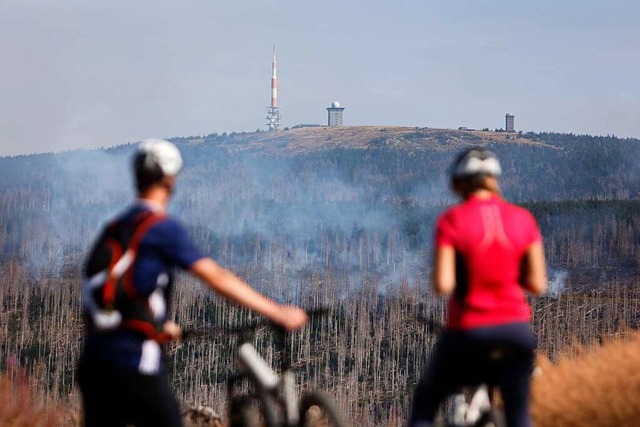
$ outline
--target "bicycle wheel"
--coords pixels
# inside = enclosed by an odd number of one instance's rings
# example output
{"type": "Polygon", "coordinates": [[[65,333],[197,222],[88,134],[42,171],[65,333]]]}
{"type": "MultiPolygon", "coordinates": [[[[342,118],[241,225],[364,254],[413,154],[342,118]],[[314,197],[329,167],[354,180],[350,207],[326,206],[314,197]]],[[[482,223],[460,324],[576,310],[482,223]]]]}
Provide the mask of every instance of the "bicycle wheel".
{"type": "Polygon", "coordinates": [[[474,427],[506,427],[506,422],[504,418],[504,414],[498,409],[493,408],[489,411],[483,412],[480,419],[473,424],[474,427]]]}
{"type": "Polygon", "coordinates": [[[229,419],[230,427],[276,427],[280,425],[275,399],[271,396],[254,397],[244,396],[233,398],[230,404],[229,413],[229,419]]]}
{"type": "Polygon", "coordinates": [[[259,396],[260,402],[260,413],[262,418],[262,422],[259,426],[273,427],[277,427],[282,425],[280,418],[279,406],[276,398],[272,395],[267,393],[263,395],[259,396]]]}
{"type": "Polygon", "coordinates": [[[229,427],[252,427],[257,425],[257,423],[253,409],[251,399],[247,396],[243,396],[239,397],[234,397],[231,401],[229,407],[229,427]]]}
{"type": "Polygon", "coordinates": [[[323,393],[315,391],[304,395],[301,400],[300,411],[300,418],[299,427],[346,427],[348,424],[338,410],[333,400],[323,393]]]}

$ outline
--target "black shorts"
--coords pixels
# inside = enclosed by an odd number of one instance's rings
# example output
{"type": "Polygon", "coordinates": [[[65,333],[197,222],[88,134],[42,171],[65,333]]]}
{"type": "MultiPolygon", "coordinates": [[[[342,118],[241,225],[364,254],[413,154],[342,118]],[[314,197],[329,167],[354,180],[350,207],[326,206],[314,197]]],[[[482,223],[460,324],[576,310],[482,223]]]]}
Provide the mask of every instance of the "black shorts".
{"type": "Polygon", "coordinates": [[[178,427],[182,426],[181,414],[179,405],[165,375],[146,375],[121,369],[103,362],[89,359],[83,356],[79,362],[78,373],[78,380],[82,396],[84,413],[84,427],[124,427],[130,425],[138,427],[178,427]]]}
{"type": "Polygon", "coordinates": [[[430,361],[417,386],[414,396],[411,425],[423,421],[432,422],[439,406],[447,396],[460,390],[461,387],[477,385],[481,383],[499,387],[503,398],[508,425],[519,426],[527,426],[531,423],[528,412],[529,386],[533,364],[535,345],[535,340],[528,323],[512,323],[503,325],[464,330],[443,332],[436,345],[430,361]]]}

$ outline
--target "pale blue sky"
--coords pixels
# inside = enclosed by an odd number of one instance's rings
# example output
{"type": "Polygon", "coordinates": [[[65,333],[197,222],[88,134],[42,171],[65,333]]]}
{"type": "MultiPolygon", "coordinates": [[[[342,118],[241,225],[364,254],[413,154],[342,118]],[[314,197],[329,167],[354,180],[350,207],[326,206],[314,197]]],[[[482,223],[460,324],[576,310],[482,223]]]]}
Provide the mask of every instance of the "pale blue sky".
{"type": "Polygon", "coordinates": [[[264,129],[265,108],[270,99],[271,46],[278,46],[279,96],[285,125],[326,122],[326,107],[336,99],[346,107],[344,119],[346,125],[398,125],[455,128],[459,126],[503,128],[505,112],[513,113],[517,130],[550,131],[640,137],[640,86],[638,80],[640,33],[640,2],[633,0],[594,1],[590,0],[463,0],[404,0],[248,1],[184,1],[0,0],[0,155],[110,146],[154,137],[166,137],[264,129]]]}

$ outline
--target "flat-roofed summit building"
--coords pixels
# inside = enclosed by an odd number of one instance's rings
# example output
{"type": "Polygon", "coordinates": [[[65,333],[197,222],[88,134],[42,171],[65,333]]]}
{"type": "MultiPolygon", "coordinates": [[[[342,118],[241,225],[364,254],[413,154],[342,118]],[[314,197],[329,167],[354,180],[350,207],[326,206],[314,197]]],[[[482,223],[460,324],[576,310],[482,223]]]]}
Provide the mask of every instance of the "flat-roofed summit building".
{"type": "Polygon", "coordinates": [[[338,101],[334,101],[331,106],[327,108],[328,114],[328,127],[339,126],[343,126],[343,112],[345,108],[340,106],[340,104],[338,101]]]}
{"type": "Polygon", "coordinates": [[[514,115],[507,113],[505,117],[505,128],[506,132],[515,132],[514,123],[514,115]]]}

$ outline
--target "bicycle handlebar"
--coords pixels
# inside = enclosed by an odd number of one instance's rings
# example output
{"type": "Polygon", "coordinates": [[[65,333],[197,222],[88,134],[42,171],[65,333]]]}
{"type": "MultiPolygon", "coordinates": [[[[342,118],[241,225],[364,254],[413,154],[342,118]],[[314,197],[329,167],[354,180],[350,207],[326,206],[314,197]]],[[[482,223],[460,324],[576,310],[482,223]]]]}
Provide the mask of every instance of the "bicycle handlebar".
{"type": "MultiPolygon", "coordinates": [[[[277,331],[286,332],[282,326],[266,318],[260,318],[249,322],[246,324],[237,326],[217,328],[219,330],[227,334],[239,335],[256,332],[258,330],[265,327],[267,328],[274,329],[277,331]]],[[[328,308],[317,308],[315,309],[307,310],[306,312],[309,318],[321,317],[331,312],[328,308]]]]}
{"type": "MultiPolygon", "coordinates": [[[[182,340],[188,340],[197,337],[203,336],[209,333],[221,333],[229,335],[249,335],[254,333],[263,328],[269,328],[275,330],[279,333],[285,334],[286,330],[281,326],[266,318],[258,318],[260,319],[255,319],[243,325],[226,327],[222,327],[216,326],[204,329],[193,329],[185,328],[182,332],[182,340]]],[[[313,308],[315,309],[306,310],[309,319],[326,316],[332,311],[327,307],[313,308]]]]}

